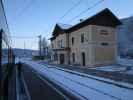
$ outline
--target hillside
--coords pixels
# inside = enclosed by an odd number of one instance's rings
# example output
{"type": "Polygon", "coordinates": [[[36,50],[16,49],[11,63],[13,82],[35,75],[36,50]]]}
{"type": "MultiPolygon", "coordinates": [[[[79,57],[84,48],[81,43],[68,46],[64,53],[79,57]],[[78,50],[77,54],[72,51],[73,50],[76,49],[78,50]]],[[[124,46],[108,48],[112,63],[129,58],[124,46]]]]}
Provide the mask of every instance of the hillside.
{"type": "Polygon", "coordinates": [[[23,50],[25,49],[14,48],[13,51],[16,56],[21,57],[31,57],[32,56],[32,52],[36,51],[38,50],[33,50],[27,49],[23,50]]]}
{"type": "Polygon", "coordinates": [[[118,37],[117,35],[118,38],[118,48],[119,54],[123,56],[128,55],[132,56],[133,52],[133,17],[128,17],[130,18],[121,19],[122,25],[118,27],[117,32],[118,37]]]}

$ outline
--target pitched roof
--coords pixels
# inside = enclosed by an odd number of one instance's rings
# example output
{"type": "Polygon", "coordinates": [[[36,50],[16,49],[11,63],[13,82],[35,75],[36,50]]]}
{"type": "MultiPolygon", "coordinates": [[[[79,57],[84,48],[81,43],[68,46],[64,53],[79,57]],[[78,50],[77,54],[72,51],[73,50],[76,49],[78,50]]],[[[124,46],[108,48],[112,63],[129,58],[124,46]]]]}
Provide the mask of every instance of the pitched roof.
{"type": "Polygon", "coordinates": [[[55,26],[54,31],[53,29],[53,34],[51,35],[57,35],[61,33],[63,33],[71,27],[73,26],[71,25],[61,23],[57,23],[55,26]]]}
{"type": "Polygon", "coordinates": [[[120,20],[107,8],[105,9],[91,17],[77,24],[72,26],[72,25],[65,24],[59,23],[57,23],[54,29],[53,34],[52,34],[54,38],[57,36],[59,35],[57,34],[68,33],[69,33],[77,30],[88,25],[95,25],[104,26],[115,27],[121,24],[120,20]]]}
{"type": "Polygon", "coordinates": [[[121,24],[120,20],[107,8],[105,9],[93,16],[75,25],[68,29],[67,32],[69,32],[73,31],[77,29],[79,29],[85,26],[90,25],[96,25],[105,26],[116,27],[116,26],[121,24]]]}

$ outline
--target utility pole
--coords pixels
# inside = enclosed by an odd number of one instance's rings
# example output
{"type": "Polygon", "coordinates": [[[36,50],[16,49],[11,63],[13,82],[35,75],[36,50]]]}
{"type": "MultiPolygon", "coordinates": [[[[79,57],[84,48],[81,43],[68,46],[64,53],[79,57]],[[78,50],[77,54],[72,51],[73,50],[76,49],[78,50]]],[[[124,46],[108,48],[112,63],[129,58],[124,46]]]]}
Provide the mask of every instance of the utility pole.
{"type": "Polygon", "coordinates": [[[42,45],[41,41],[42,37],[41,35],[38,36],[39,40],[39,55],[42,56],[41,52],[42,53],[41,43],[42,45]]]}

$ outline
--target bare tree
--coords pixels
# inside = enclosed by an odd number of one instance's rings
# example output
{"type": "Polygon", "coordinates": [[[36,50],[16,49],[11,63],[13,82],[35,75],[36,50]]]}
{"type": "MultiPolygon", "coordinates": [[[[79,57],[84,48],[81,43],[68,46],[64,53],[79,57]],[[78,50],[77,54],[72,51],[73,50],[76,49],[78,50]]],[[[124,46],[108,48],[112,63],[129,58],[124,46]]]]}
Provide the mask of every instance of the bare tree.
{"type": "Polygon", "coordinates": [[[41,44],[41,48],[42,54],[43,56],[47,56],[47,52],[49,52],[47,50],[48,46],[48,42],[44,36],[41,41],[42,41],[41,44]]]}

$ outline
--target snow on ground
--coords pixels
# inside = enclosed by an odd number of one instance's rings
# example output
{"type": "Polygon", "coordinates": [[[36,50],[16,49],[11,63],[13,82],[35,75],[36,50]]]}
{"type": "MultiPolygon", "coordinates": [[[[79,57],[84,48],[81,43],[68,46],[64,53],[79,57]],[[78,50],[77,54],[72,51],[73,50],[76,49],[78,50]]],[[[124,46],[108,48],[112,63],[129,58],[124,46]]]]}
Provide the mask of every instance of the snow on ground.
{"type": "Polygon", "coordinates": [[[133,75],[133,67],[131,70],[124,72],[127,74],[133,75]]]}
{"type": "Polygon", "coordinates": [[[122,58],[118,57],[117,62],[119,64],[125,66],[133,66],[133,59],[122,58]]]}
{"type": "Polygon", "coordinates": [[[31,66],[31,68],[32,68],[42,75],[46,77],[47,77],[55,82],[63,88],[64,88],[70,92],[77,95],[82,99],[97,100],[132,100],[133,96],[133,90],[120,87],[117,86],[112,84],[108,84],[101,81],[95,80],[91,78],[85,77],[75,74],[69,73],[65,71],[57,69],[54,67],[53,67],[46,65],[42,65],[32,61],[24,61],[23,59],[23,62],[31,66]]]}
{"type": "Polygon", "coordinates": [[[118,57],[117,62],[117,64],[115,65],[106,66],[95,68],[95,69],[104,71],[115,72],[119,72],[127,74],[133,75],[133,59],[129,59],[123,58],[118,57]]]}
{"type": "Polygon", "coordinates": [[[111,66],[106,66],[95,68],[95,69],[99,70],[112,72],[116,71],[119,72],[127,70],[125,69],[127,68],[122,66],[116,65],[109,65],[111,66]]]}
{"type": "Polygon", "coordinates": [[[51,66],[49,65],[46,67],[50,68],[53,67],[51,68],[55,68],[66,72],[78,75],[83,77],[87,77],[93,79],[105,82],[110,84],[119,85],[119,86],[129,88],[133,90],[133,85],[129,83],[124,83],[126,82],[112,80],[107,78],[95,76],[83,73],[71,70],[67,69],[60,68],[55,66],[51,66]]]}

